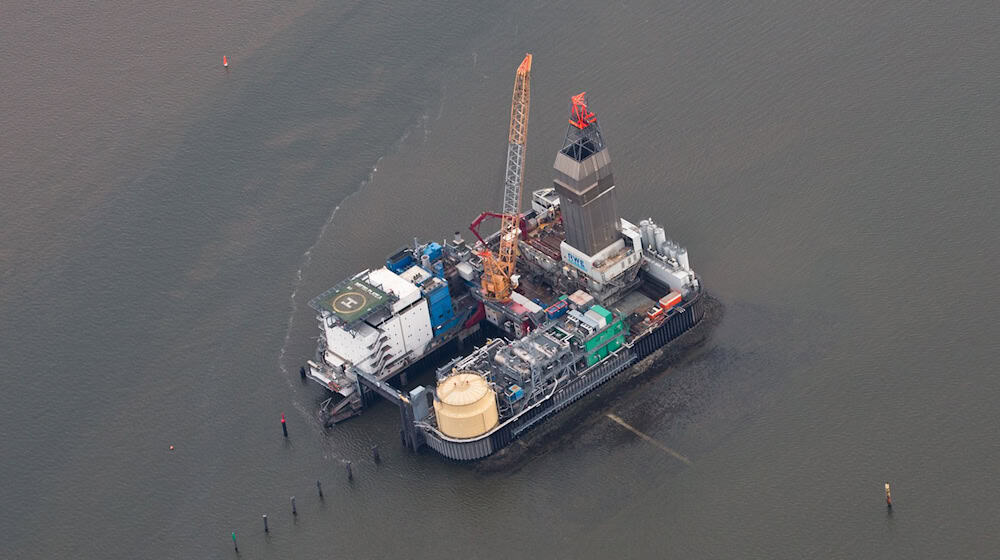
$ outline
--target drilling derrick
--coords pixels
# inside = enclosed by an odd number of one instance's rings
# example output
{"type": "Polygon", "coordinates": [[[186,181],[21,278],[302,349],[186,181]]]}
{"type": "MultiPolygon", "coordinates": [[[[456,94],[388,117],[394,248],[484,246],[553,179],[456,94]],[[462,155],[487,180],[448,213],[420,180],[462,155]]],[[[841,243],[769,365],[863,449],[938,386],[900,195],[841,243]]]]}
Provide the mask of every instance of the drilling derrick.
{"type": "MultiPolygon", "coordinates": [[[[498,254],[494,255],[487,247],[482,253],[484,272],[482,276],[482,291],[484,298],[497,301],[504,301],[509,299],[513,288],[511,278],[514,273],[518,252],[518,240],[520,233],[520,196],[524,180],[524,166],[526,151],[526,139],[530,100],[530,72],[532,55],[527,53],[517,70],[512,98],[507,157],[498,254]]],[[[476,227],[483,216],[473,224],[473,232],[476,227]]]]}
{"type": "Polygon", "coordinates": [[[565,230],[565,242],[574,250],[577,257],[596,255],[620,239],[619,220],[615,196],[615,184],[611,166],[611,159],[603,138],[596,115],[588,108],[584,92],[572,97],[569,124],[563,148],[557,154],[554,164],[554,187],[559,197],[561,214],[565,230]]]}

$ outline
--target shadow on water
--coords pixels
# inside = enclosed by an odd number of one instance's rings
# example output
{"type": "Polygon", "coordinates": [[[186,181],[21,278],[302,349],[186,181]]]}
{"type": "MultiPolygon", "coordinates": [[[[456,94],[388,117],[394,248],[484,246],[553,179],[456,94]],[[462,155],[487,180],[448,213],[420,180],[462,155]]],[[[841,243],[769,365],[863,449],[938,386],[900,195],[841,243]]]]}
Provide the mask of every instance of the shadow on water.
{"type": "Polygon", "coordinates": [[[650,381],[698,359],[712,338],[712,332],[723,319],[724,307],[718,299],[708,296],[706,300],[706,314],[702,322],[667,346],[582,398],[573,405],[532,430],[506,448],[475,464],[476,471],[484,474],[505,473],[510,474],[518,471],[532,461],[558,449],[570,447],[595,428],[595,424],[605,418],[604,413],[611,409],[622,411],[621,403],[634,403],[640,392],[645,391],[650,381]]]}
{"type": "Polygon", "coordinates": [[[668,346],[586,396],[571,407],[534,429],[505,449],[474,465],[475,471],[482,474],[513,474],[549,453],[569,450],[580,445],[595,445],[616,447],[634,444],[638,436],[609,417],[620,418],[639,433],[675,434],[690,430],[715,434],[714,438],[699,437],[685,443],[685,453],[704,453],[721,444],[742,420],[769,402],[792,364],[801,367],[819,355],[814,352],[798,352],[793,345],[784,345],[794,322],[787,311],[762,309],[758,306],[739,303],[725,304],[709,294],[706,303],[706,316],[703,322],[668,346]],[[732,336],[718,336],[719,330],[739,329],[749,334],[741,341],[731,344],[732,336]]]}

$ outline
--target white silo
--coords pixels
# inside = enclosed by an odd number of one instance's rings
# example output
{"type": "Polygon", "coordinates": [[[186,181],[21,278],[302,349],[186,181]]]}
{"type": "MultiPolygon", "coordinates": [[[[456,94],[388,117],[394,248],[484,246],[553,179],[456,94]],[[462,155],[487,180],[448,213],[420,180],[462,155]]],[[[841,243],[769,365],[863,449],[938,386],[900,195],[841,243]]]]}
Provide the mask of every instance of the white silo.
{"type": "Polygon", "coordinates": [[[680,267],[685,270],[690,271],[688,253],[686,248],[679,248],[677,252],[677,260],[680,267]]]}
{"type": "Polygon", "coordinates": [[[655,232],[654,234],[655,223],[651,220],[647,219],[640,222],[640,230],[642,238],[643,247],[649,250],[655,251],[655,232]],[[643,222],[646,224],[643,226],[643,222]]]}
{"type": "Polygon", "coordinates": [[[664,228],[660,227],[656,227],[654,231],[655,244],[658,253],[663,254],[665,250],[667,241],[664,228]]]}

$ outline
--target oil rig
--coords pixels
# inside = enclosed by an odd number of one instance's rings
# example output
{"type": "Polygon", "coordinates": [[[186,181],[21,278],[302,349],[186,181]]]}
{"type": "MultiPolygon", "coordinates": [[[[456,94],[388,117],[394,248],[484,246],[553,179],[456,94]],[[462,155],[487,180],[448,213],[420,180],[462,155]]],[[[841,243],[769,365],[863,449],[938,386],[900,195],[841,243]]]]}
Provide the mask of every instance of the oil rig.
{"type": "Polygon", "coordinates": [[[667,237],[664,229],[649,218],[633,223],[619,216],[611,158],[596,115],[588,106],[585,92],[571,97],[567,133],[554,159],[552,186],[532,191],[529,208],[521,208],[530,106],[532,54],[527,54],[516,70],[511,106],[501,212],[484,212],[469,225],[475,239],[467,242],[459,231],[450,239],[422,243],[417,239],[388,257],[383,265],[348,277],[311,301],[322,331],[316,354],[302,372],[333,394],[320,409],[327,426],[360,414],[380,397],[399,407],[402,443],[412,451],[427,447],[453,460],[475,460],[488,456],[603,383],[652,354],[697,324],[704,316],[701,280],[691,268],[687,250],[667,237]],[[421,359],[438,352],[448,352],[447,363],[436,370],[436,384],[408,388],[407,370],[421,359]],[[499,218],[499,230],[484,236],[478,231],[486,218],[499,218]]]}

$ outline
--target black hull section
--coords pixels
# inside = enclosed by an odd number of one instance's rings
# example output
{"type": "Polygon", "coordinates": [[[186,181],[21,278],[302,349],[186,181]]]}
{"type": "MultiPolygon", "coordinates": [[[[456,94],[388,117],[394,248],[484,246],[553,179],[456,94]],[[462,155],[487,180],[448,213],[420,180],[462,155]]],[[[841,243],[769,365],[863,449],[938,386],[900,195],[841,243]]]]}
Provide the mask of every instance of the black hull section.
{"type": "Polygon", "coordinates": [[[700,322],[704,316],[704,306],[703,297],[700,295],[683,307],[684,312],[675,314],[658,327],[635,342],[633,348],[640,361],[667,344],[700,322]]]}
{"type": "Polygon", "coordinates": [[[637,339],[631,346],[622,348],[563,387],[556,390],[550,397],[497,428],[492,432],[477,439],[457,440],[445,437],[435,431],[423,430],[425,443],[441,455],[455,460],[466,461],[481,459],[505,447],[532,428],[630,367],[663,347],[699,323],[705,315],[703,297],[700,293],[696,298],[684,304],[681,312],[672,314],[664,323],[637,339]]]}

